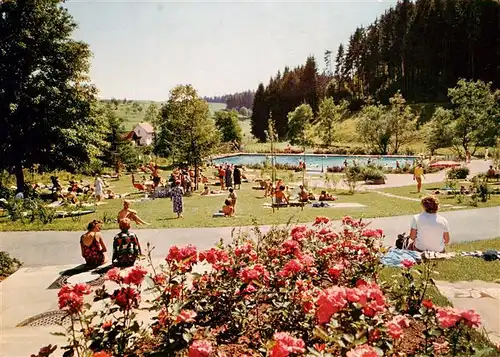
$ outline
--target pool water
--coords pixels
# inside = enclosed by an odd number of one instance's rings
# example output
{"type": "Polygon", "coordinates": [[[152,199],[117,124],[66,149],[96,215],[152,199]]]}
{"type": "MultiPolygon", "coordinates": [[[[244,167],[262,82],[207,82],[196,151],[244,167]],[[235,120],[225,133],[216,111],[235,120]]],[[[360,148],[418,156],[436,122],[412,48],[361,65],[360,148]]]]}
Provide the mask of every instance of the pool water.
{"type": "MultiPolygon", "coordinates": [[[[359,165],[367,165],[369,161],[373,164],[392,168],[396,167],[397,160],[402,168],[406,163],[412,166],[416,157],[406,156],[382,156],[378,157],[356,156],[340,156],[318,155],[310,155],[305,155],[306,168],[311,170],[337,166],[342,167],[346,159],[350,166],[356,161],[359,165]]],[[[267,161],[271,164],[271,156],[264,154],[239,154],[237,155],[222,157],[212,160],[214,164],[218,165],[222,164],[247,165],[263,164],[267,161]]],[[[275,158],[277,164],[297,165],[304,160],[304,155],[276,155],[275,158]]]]}

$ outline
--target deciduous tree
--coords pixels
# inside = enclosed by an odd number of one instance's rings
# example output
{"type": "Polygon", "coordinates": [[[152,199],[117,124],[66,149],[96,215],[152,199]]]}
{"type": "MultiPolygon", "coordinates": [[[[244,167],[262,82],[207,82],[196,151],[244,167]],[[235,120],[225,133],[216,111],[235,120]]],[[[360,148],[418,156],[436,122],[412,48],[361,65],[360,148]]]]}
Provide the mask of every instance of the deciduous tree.
{"type": "Polygon", "coordinates": [[[288,136],[289,140],[292,145],[298,145],[302,147],[309,146],[313,144],[313,132],[311,123],[313,119],[314,115],[311,107],[307,104],[302,104],[293,111],[288,114],[288,136]]]}
{"type": "Polygon", "coordinates": [[[151,103],[147,108],[145,113],[144,116],[144,121],[153,125],[153,127],[158,128],[160,122],[159,109],[157,104],[155,103],[151,103]]]}
{"type": "Polygon", "coordinates": [[[319,136],[324,146],[330,147],[334,143],[335,139],[335,127],[342,119],[347,112],[347,108],[348,104],[345,101],[338,105],[334,102],[333,98],[329,97],[321,100],[319,107],[318,120],[316,127],[319,136]]]}
{"type": "MultiPolygon", "coordinates": [[[[171,90],[169,99],[165,105],[161,108],[161,119],[159,140],[167,142],[158,143],[169,149],[169,150],[176,161],[185,162],[195,166],[196,173],[203,159],[211,154],[217,147],[218,137],[214,122],[210,115],[209,107],[206,101],[199,97],[196,90],[190,85],[180,85],[171,90]]],[[[195,186],[199,183],[195,179],[195,186]]]]}
{"type": "Polygon", "coordinates": [[[453,120],[452,124],[454,141],[454,145],[457,151],[464,153],[468,151],[473,152],[479,146],[493,146],[500,133],[500,106],[497,100],[497,94],[491,88],[491,84],[480,81],[473,82],[473,81],[460,80],[454,88],[450,88],[448,92],[450,100],[453,105],[453,120]]]}
{"type": "Polygon", "coordinates": [[[225,110],[217,111],[214,116],[215,121],[215,125],[220,133],[221,140],[224,142],[228,142],[235,143],[238,147],[241,143],[242,139],[242,131],[238,121],[238,112],[234,109],[229,111],[225,110]]]}
{"type": "Polygon", "coordinates": [[[426,145],[432,156],[437,149],[448,147],[452,146],[453,142],[453,131],[451,125],[453,118],[453,113],[451,110],[439,107],[435,110],[431,120],[424,129],[426,145]]]}
{"type": "Polygon", "coordinates": [[[416,116],[408,105],[407,105],[405,100],[399,91],[390,99],[390,108],[387,117],[392,133],[391,142],[392,153],[397,154],[402,146],[411,142],[415,135],[416,129],[416,116]]]}
{"type": "Polygon", "coordinates": [[[138,153],[136,148],[130,141],[125,138],[125,129],[123,125],[123,120],[118,117],[112,109],[107,109],[105,112],[106,128],[106,141],[109,145],[105,151],[104,150],[103,161],[111,167],[115,168],[118,175],[120,175],[122,167],[137,164],[138,162],[138,153]]]}
{"type": "Polygon", "coordinates": [[[91,53],[87,44],[73,39],[72,35],[77,25],[60,0],[10,0],[0,2],[0,168],[15,172],[18,188],[22,189],[24,185],[23,168],[30,168],[37,163],[41,169],[64,169],[75,171],[99,155],[103,137],[103,124],[95,111],[96,103],[94,86],[89,83],[88,73],[91,53]]]}

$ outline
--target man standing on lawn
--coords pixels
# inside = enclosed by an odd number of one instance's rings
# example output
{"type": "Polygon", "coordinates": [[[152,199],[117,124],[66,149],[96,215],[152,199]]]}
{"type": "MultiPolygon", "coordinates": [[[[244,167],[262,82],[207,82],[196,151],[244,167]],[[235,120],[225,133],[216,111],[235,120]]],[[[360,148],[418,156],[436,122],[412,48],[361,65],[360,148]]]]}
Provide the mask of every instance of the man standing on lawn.
{"type": "Polygon", "coordinates": [[[421,163],[419,163],[414,170],[413,180],[416,180],[417,184],[417,193],[421,193],[422,181],[424,177],[424,170],[421,163]]]}

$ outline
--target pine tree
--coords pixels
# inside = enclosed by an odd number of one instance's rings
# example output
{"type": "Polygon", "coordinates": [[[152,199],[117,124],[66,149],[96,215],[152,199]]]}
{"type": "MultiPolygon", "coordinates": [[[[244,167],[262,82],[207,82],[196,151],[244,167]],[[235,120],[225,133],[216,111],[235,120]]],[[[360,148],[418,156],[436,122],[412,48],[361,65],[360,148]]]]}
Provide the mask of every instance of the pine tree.
{"type": "Polygon", "coordinates": [[[261,82],[255,94],[253,103],[251,121],[251,132],[253,136],[257,139],[262,142],[266,142],[266,136],[265,132],[267,129],[268,122],[269,112],[266,101],[266,92],[263,84],[261,82]]]}
{"type": "Polygon", "coordinates": [[[308,57],[300,78],[300,87],[303,100],[305,103],[309,104],[315,115],[318,110],[319,100],[317,90],[317,77],[318,73],[315,58],[312,56],[308,57]]]}

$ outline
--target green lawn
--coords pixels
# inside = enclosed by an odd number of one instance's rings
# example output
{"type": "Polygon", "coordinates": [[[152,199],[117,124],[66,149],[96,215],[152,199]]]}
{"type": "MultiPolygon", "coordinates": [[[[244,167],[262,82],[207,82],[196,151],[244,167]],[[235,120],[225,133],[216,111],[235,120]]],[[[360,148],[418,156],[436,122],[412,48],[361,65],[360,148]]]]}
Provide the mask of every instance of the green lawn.
{"type": "MultiPolygon", "coordinates": [[[[421,193],[417,193],[415,185],[382,189],[381,191],[387,192],[396,195],[405,197],[418,198],[416,199],[422,198],[436,191],[436,189],[444,188],[447,184],[444,182],[437,183],[423,184],[423,189],[421,193]]],[[[466,206],[470,208],[476,208],[471,205],[471,199],[465,196],[456,195],[438,194],[441,206],[448,205],[466,206]]],[[[491,198],[486,202],[478,202],[478,208],[500,206],[500,195],[491,195],[491,198]]],[[[461,185],[463,185],[468,188],[471,182],[459,182],[457,186],[459,189],[461,185]]],[[[443,211],[452,209],[450,207],[440,207],[443,211]]]]}
{"type": "MultiPolygon", "coordinates": [[[[147,228],[172,227],[202,227],[235,226],[274,224],[283,224],[290,220],[294,222],[311,222],[317,216],[327,216],[333,219],[339,219],[346,215],[351,215],[357,218],[368,218],[384,216],[392,216],[419,213],[419,203],[395,198],[384,197],[376,193],[370,192],[351,195],[344,192],[337,192],[340,202],[351,202],[358,203],[368,206],[364,208],[314,208],[306,205],[303,210],[299,208],[284,208],[277,210],[273,213],[272,209],[266,208],[262,205],[271,199],[263,199],[263,191],[252,189],[253,183],[242,184],[242,188],[238,193],[239,198],[236,208],[236,217],[226,218],[213,218],[212,214],[222,207],[226,195],[220,196],[203,197],[198,194],[184,198],[185,212],[183,219],[174,219],[170,199],[157,199],[133,203],[133,208],[137,210],[142,218],[152,224],[147,228]]],[[[82,230],[88,221],[95,218],[116,217],[122,203],[121,199],[105,200],[105,204],[97,207],[98,212],[75,219],[69,218],[57,219],[49,225],[33,224],[23,224],[19,222],[12,222],[5,218],[0,219],[0,231],[15,230],[82,230]]],[[[111,187],[116,193],[134,192],[129,175],[118,180],[110,181],[111,187]]],[[[115,222],[104,225],[106,229],[115,228],[115,222]]],[[[130,199],[141,198],[137,194],[130,199]]],[[[316,193],[320,192],[320,188],[314,188],[316,193]]],[[[299,179],[297,174],[294,179],[299,179]]],[[[289,181],[286,175],[285,180],[289,181]]]]}
{"type": "MultiPolygon", "coordinates": [[[[481,258],[475,257],[456,257],[449,260],[436,261],[435,273],[433,279],[437,280],[454,282],[455,281],[467,281],[480,280],[488,282],[500,282],[500,261],[488,262],[481,258]]],[[[468,251],[484,251],[489,249],[500,250],[500,238],[454,244],[450,245],[447,250],[459,252],[468,251]]],[[[394,276],[400,276],[401,268],[391,268],[387,267],[382,270],[380,279],[387,284],[391,284],[394,280],[394,276]]],[[[444,306],[451,303],[439,293],[435,287],[431,287],[428,292],[427,297],[433,300],[436,304],[444,306]]]]}

